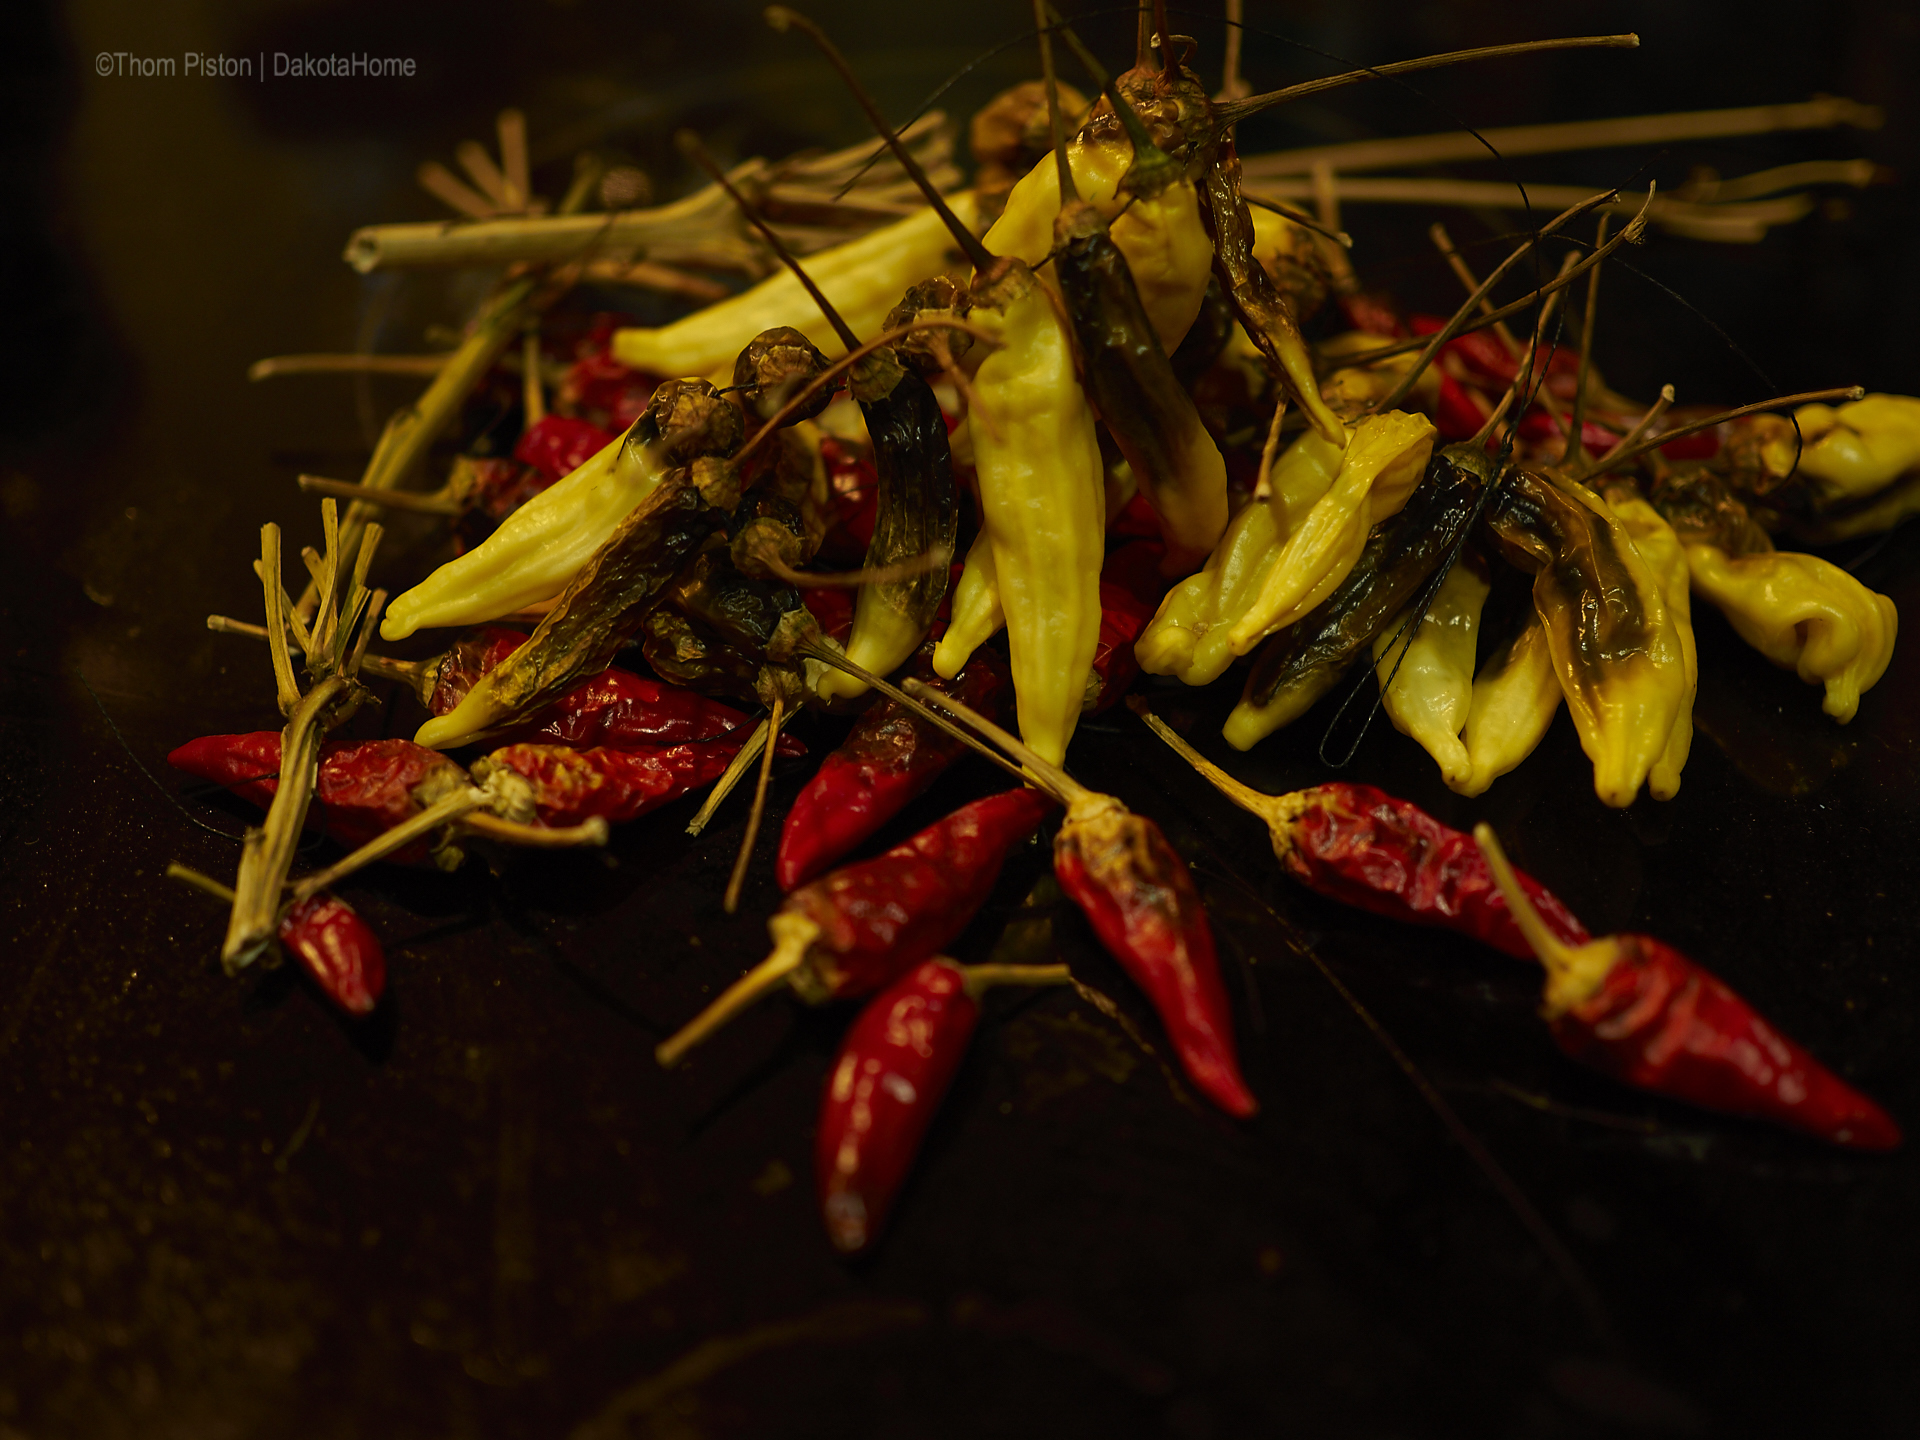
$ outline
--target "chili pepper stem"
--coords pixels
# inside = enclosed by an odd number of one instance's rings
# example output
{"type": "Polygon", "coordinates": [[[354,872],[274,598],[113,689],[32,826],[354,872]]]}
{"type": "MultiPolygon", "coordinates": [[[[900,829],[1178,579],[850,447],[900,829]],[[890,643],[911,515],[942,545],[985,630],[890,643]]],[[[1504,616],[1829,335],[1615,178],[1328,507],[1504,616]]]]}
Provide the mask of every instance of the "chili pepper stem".
{"type": "MultiPolygon", "coordinates": [[[[890,698],[910,708],[916,713],[947,732],[1025,784],[1033,778],[954,722],[931,707],[921,696],[919,682],[909,679],[905,690],[866,670],[840,653],[825,646],[802,645],[798,652],[850,675],[890,698]]],[[[939,693],[926,690],[928,698],[939,693]]]]}
{"type": "Polygon", "coordinates": [[[706,799],[688,825],[686,831],[689,836],[699,836],[710,823],[715,813],[768,743],[768,721],[762,719],[715,783],[706,799]]]}
{"type": "Polygon", "coordinates": [[[549,828],[510,821],[480,810],[461,817],[460,826],[482,837],[503,841],[525,848],[554,849],[587,846],[604,846],[610,838],[610,828],[604,817],[594,816],[575,826],[549,828]]]}
{"type": "Polygon", "coordinates": [[[1672,441],[1747,415],[1769,410],[1794,408],[1806,404],[1858,401],[1866,396],[1865,388],[1857,385],[1776,397],[1714,414],[1630,444],[1631,436],[1626,438],[1591,469],[1596,472],[1602,468],[1618,468],[1645,453],[1672,441]]]}
{"type": "Polygon", "coordinates": [[[675,1068],[689,1051],[765,995],[776,989],[804,963],[808,950],[821,933],[818,924],[804,916],[780,912],[769,919],[768,926],[775,939],[775,948],[763,961],[739,979],[686,1026],[655,1049],[656,1060],[664,1068],[675,1068]]]}
{"type": "Polygon", "coordinates": [[[449,795],[377,836],[329,867],[303,879],[292,886],[291,899],[296,904],[333,885],[347,876],[403,848],[417,839],[488,804],[492,797],[481,788],[468,788],[449,795]]]}
{"type": "Polygon", "coordinates": [[[905,686],[910,697],[948,711],[993,741],[1025,767],[1022,779],[1047,791],[1061,804],[1069,806],[1092,799],[1103,799],[1074,780],[1063,770],[1041,757],[1015,736],[961,702],[916,680],[908,679],[905,686]]]}
{"type": "Polygon", "coordinates": [[[986,988],[1005,984],[1043,986],[1072,984],[1074,979],[1065,964],[1049,965],[980,964],[959,967],[964,975],[967,994],[977,1001],[986,988]]]}
{"type": "MultiPolygon", "coordinates": [[[[402,682],[419,693],[424,704],[430,699],[444,656],[437,656],[425,661],[407,662],[378,655],[362,654],[358,669],[381,678],[402,682]]],[[[242,636],[268,642],[270,636],[266,627],[218,614],[211,614],[206,617],[208,631],[242,636]]]]}
{"type": "Polygon", "coordinates": [[[765,811],[769,783],[784,711],[784,697],[775,694],[766,727],[760,771],[746,829],[723,898],[723,911],[730,915],[737,911],[743,885],[765,811]]]}
{"type": "Polygon", "coordinates": [[[165,873],[170,878],[181,881],[229,904],[234,901],[234,891],[211,877],[177,862],[170,862],[165,873]]]}
{"type": "Polygon", "coordinates": [[[1224,795],[1242,808],[1260,817],[1271,825],[1287,817],[1285,798],[1269,795],[1241,782],[1204,757],[1150,710],[1144,696],[1129,696],[1127,703],[1152,731],[1224,795]]]}
{"type": "Polygon", "coordinates": [[[341,481],[319,476],[303,474],[297,477],[299,488],[306,493],[343,498],[370,506],[409,512],[452,516],[461,513],[462,504],[446,489],[430,492],[399,491],[378,489],[362,484],[341,481]]]}
{"type": "Polygon", "coordinates": [[[1473,835],[1518,927],[1548,972],[1545,998],[1548,1017],[1563,1013],[1595,992],[1619,958],[1618,943],[1608,937],[1579,946],[1568,946],[1552,933],[1523,889],[1492,828],[1484,822],[1474,826],[1473,835]]]}

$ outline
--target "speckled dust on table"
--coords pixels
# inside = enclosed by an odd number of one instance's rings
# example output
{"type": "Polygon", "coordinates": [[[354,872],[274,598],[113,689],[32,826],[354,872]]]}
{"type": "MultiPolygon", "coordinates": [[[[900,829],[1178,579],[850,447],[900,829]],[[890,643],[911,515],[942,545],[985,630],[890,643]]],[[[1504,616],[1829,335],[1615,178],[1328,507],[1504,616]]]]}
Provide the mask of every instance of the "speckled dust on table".
{"type": "MultiPolygon", "coordinates": [[[[1170,1070],[1155,1021],[1053,886],[1043,843],[1024,848],[956,952],[965,960],[1061,958],[1121,1005],[1122,1025],[1068,991],[997,995],[878,1254],[854,1267],[833,1259],[812,1204],[812,1129],[820,1085],[848,1012],[765,1003],[669,1076],[651,1047],[765,950],[773,842],[763,838],[738,917],[719,909],[745,806],[689,841],[687,800],[622,829],[604,855],[517,856],[500,874],[365,873],[344,892],[388,940],[390,996],[368,1023],[344,1022],[288,969],[229,982],[218,971],[219,907],[160,879],[167,861],[230,872],[244,808],[192,795],[163,755],[191,735],[275,725],[264,652],[199,628],[204,613],[257,611],[250,550],[263,518],[310,542],[319,527],[292,474],[349,470],[363,454],[350,403],[324,381],[249,390],[244,365],[269,352],[346,347],[369,294],[335,260],[350,224],[409,210],[409,167],[480,127],[511,86],[496,68],[480,98],[436,90],[457,118],[372,139],[278,100],[181,89],[167,104],[75,80],[58,175],[83,252],[66,277],[76,324],[104,334],[99,380],[6,460],[0,668],[0,1436],[1027,1436],[1908,1434],[1920,1427],[1920,1159],[1856,1156],[1629,1093],[1565,1062],[1536,1018],[1538,971],[1438,933],[1412,932],[1319,902],[1279,877],[1259,821],[1233,810],[1123,712],[1088,726],[1071,754],[1076,775],[1158,818],[1193,865],[1216,927],[1259,1118],[1240,1126],[1201,1106],[1170,1070]]],[[[1910,1126],[1920,1122],[1912,857],[1919,852],[1920,653],[1909,643],[1845,730],[1820,715],[1817,696],[1700,614],[1699,736],[1677,800],[1605,811],[1564,715],[1534,758],[1475,803],[1448,794],[1417,747],[1376,722],[1349,771],[1463,825],[1482,818],[1597,931],[1633,925],[1680,943],[1910,1126]]],[[[1154,690],[1161,712],[1237,775],[1274,792],[1325,777],[1313,753],[1327,708],[1245,757],[1216,739],[1230,693],[1154,690]]],[[[1920,535],[1903,531],[1865,563],[1861,577],[1920,615],[1920,535]]],[[[881,837],[897,839],[1000,781],[977,761],[957,768],[881,837]]],[[[62,64],[134,37],[109,6],[76,7],[62,64]]],[[[401,577],[432,561],[426,527],[400,525],[384,562],[401,577]]],[[[399,699],[357,716],[354,734],[409,733],[418,715],[399,699]]],[[[776,815],[811,771],[804,760],[775,771],[776,815]]],[[[214,9],[205,25],[251,44],[258,24],[214,9]]],[[[801,721],[816,757],[838,738],[837,722],[801,721]]]]}

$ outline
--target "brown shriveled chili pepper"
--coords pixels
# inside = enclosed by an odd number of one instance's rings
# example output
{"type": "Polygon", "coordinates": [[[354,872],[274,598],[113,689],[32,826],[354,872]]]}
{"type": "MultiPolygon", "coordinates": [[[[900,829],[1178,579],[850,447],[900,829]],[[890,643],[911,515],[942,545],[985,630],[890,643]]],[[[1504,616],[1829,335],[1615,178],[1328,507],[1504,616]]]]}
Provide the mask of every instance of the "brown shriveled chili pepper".
{"type": "Polygon", "coordinates": [[[762,996],[786,984],[809,1004],[869,994],[892,981],[912,966],[940,952],[963,931],[988,896],[1010,850],[1032,833],[1054,802],[1033,790],[1017,788],[972,802],[879,857],[838,869],[793,892],[767,924],[776,946],[771,954],[655,1052],[662,1065],[672,1067],[694,1046],[762,996]]]}
{"type": "Polygon", "coordinates": [[[980,1015],[980,992],[994,984],[1061,984],[1071,982],[1067,966],[961,965],[943,956],[926,961],[869,1002],[847,1032],[824,1090],[815,1145],[817,1194],[830,1242],[842,1255],[857,1255],[878,1238],[930,1125],[959,1068],[980,1015]]]}
{"type": "MultiPolygon", "coordinates": [[[[897,700],[882,696],[863,713],[842,745],[825,759],[816,774],[795,800],[784,823],[776,865],[776,880],[786,892],[822,873],[865,841],[929,787],[968,747],[897,700]]],[[[988,714],[997,714],[1012,681],[1004,661],[992,650],[978,650],[954,681],[932,681],[928,647],[924,647],[914,673],[988,714]]]]}
{"type": "Polygon", "coordinates": [[[1231,1016],[1205,911],[1187,866],[1152,819],[1131,813],[1117,798],[1088,790],[1002,729],[948,697],[909,680],[907,689],[915,698],[953,713],[1015,758],[1066,806],[1067,816],[1054,842],[1054,869],[1061,886],[1086,915],[1100,941],[1154,1005],[1191,1081],[1215,1104],[1238,1119],[1252,1116],[1258,1107],[1239,1070],[1231,1016]]]}
{"type": "MultiPolygon", "coordinates": [[[[1532,958],[1534,953],[1471,836],[1446,826],[1419,808],[1370,786],[1334,782],[1274,797],[1250,788],[1206,760],[1137,699],[1129,703],[1152,730],[1231,800],[1268,823],[1276,856],[1292,878],[1325,897],[1396,920],[1452,930],[1482,941],[1518,959],[1532,958]]],[[[1589,932],[1558,898],[1524,873],[1518,880],[1557,939],[1573,945],[1586,943],[1589,932]]]]}
{"type": "Polygon", "coordinates": [[[351,1015],[364,1016],[374,1009],[385,987],[385,956],[377,935],[344,900],[324,891],[296,902],[279,922],[278,936],[283,948],[291,950],[326,995],[351,1015]]]}
{"type": "Polygon", "coordinates": [[[1769,1023],[1717,977],[1672,947],[1650,936],[1628,933],[1570,947],[1535,914],[1489,826],[1482,824],[1474,834],[1519,924],[1548,972],[1543,1011],[1556,1041],[1570,1057],[1630,1085],[1723,1112],[1769,1120],[1843,1147],[1890,1151],[1902,1142],[1899,1126],[1879,1105],[1850,1087],[1769,1023]]]}

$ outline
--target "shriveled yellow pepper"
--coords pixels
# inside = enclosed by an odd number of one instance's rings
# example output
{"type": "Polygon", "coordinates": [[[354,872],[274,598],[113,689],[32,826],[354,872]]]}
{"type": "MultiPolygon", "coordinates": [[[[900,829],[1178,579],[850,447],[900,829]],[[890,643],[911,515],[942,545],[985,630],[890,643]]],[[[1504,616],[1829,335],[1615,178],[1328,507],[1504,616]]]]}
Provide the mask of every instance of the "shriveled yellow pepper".
{"type": "Polygon", "coordinates": [[[1443,780],[1451,787],[1465,781],[1474,767],[1460,734],[1468,718],[1474,685],[1473,667],[1479,618],[1490,585],[1476,567],[1463,559],[1450,569],[1419,627],[1409,636],[1403,631],[1413,614],[1405,611],[1385,627],[1372,646],[1384,707],[1396,728],[1420,744],[1439,764],[1443,780]]]}
{"type": "Polygon", "coordinates": [[[1447,782],[1455,792],[1471,797],[1484,793],[1496,779],[1513,769],[1531,753],[1546,733],[1564,698],[1543,622],[1535,612],[1516,637],[1495,651],[1476,674],[1462,739],[1470,764],[1467,775],[1447,782]]]}
{"type": "Polygon", "coordinates": [[[1648,771],[1648,791],[1658,800],[1670,799],[1679,791],[1681,774],[1689,754],[1693,731],[1692,710],[1698,683],[1697,651],[1690,616],[1690,581],[1686,550],[1673,528],[1648,501],[1622,487],[1609,491],[1605,499],[1631,538],[1636,549],[1657,578],[1682,650],[1686,687],[1666,748],[1648,771]]]}
{"type": "Polygon", "coordinates": [[[970,548],[962,574],[954,590],[948,628],[937,644],[932,659],[933,670],[945,680],[958,676],[978,646],[1000,630],[1007,622],[1000,598],[992,543],[987,531],[983,527],[970,548]]]}
{"type": "Polygon", "coordinates": [[[969,317],[999,343],[981,364],[973,382],[982,422],[973,431],[982,515],[991,544],[997,589],[1006,617],[1020,731],[1025,742],[1046,760],[1059,764],[1077,723],[1101,624],[1099,576],[1104,557],[1104,471],[1093,417],[1075,374],[1072,339],[1042,284],[1018,266],[998,284],[993,303],[976,303],[969,317]]]}
{"type": "Polygon", "coordinates": [[[1722,610],[1739,635],[1776,665],[1796,672],[1805,683],[1825,683],[1824,711],[1844,725],[1856,714],[1860,695],[1877,683],[1890,661],[1899,625],[1896,607],[1888,597],[1871,591],[1845,571],[1814,556],[1791,552],[1771,552],[1732,557],[1711,544],[1688,545],[1686,555],[1694,589],[1722,610]]]}
{"type": "MultiPolygon", "coordinates": [[[[1127,201],[1117,187],[1133,161],[1133,149],[1122,135],[1071,141],[1066,150],[1078,192],[1108,223],[1111,238],[1124,255],[1156,335],[1170,356],[1197,317],[1211,276],[1213,245],[1201,221],[1197,191],[1191,181],[1177,180],[1156,195],[1127,201]]],[[[985,235],[985,246],[996,255],[1015,255],[1035,267],[1052,252],[1054,220],[1062,207],[1056,163],[1049,153],[1014,187],[1002,216],[985,235]]]]}
{"type": "Polygon", "coordinates": [[[1172,589],[1134,647],[1136,656],[1146,673],[1177,676],[1190,685],[1205,685],[1220,677],[1235,657],[1231,636],[1233,626],[1257,598],[1285,540],[1332,483],[1344,453],[1310,431],[1295,441],[1276,461],[1269,475],[1270,495],[1248,503],[1232,521],[1204,568],[1172,589]]]}
{"type": "MultiPolygon", "coordinates": [[[[1920,466],[1920,398],[1887,394],[1873,394],[1835,408],[1820,403],[1800,407],[1795,413],[1804,443],[1799,456],[1799,472],[1817,479],[1830,501],[1859,498],[1874,493],[1908,471],[1920,466]]],[[[1771,427],[1764,457],[1770,468],[1783,475],[1792,464],[1795,436],[1787,427],[1771,427]]]]}
{"type": "MultiPolygon", "coordinates": [[[[663,327],[616,330],[610,349],[619,362],[653,375],[725,376],[719,383],[730,383],[735,356],[754,336],[773,326],[793,326],[831,355],[842,350],[834,330],[792,273],[783,267],[752,288],[663,327]]],[[[873,336],[908,287],[950,267],[954,243],[938,214],[929,207],[895,223],[806,257],[807,272],[857,335],[873,336]]],[[[948,203],[964,224],[974,223],[971,191],[948,196],[948,203]]]]}
{"type": "Polygon", "coordinates": [[[1364,419],[1352,430],[1333,483],[1289,534],[1253,605],[1232,625],[1231,642],[1235,654],[1246,654],[1269,634],[1297,620],[1325,599],[1346,577],[1361,554],[1371,527],[1398,512],[1427,466],[1437,430],[1425,416],[1396,411],[1364,419]]]}
{"type": "Polygon", "coordinates": [[[642,443],[632,428],[554,484],[519,507],[482,544],[442,566],[390,604],[381,623],[381,635],[390,642],[406,638],[418,629],[480,623],[556,597],[619,524],[654,488],[670,464],[659,441],[642,443]]]}

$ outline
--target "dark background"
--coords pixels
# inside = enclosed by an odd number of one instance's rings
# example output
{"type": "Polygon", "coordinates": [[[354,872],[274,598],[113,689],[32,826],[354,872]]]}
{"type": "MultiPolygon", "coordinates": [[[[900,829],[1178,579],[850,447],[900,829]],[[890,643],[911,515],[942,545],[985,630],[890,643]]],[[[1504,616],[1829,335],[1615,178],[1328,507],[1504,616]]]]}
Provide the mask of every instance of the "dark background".
{"type": "MultiPolygon", "coordinates": [[[[0,1435],[1509,1435],[1914,1433],[1920,1326],[1920,1162],[1850,1155],[1625,1093],[1561,1061],[1534,1018],[1536,973],[1466,945],[1336,911],[1279,880],[1259,825],[1219,804],[1127,716],[1087,729],[1075,768],[1162,821],[1194,861],[1219,932],[1261,1118],[1242,1128],[1200,1109],[1125,1035],[1069,993],[997,999],[879,1255],[856,1268],[832,1260],[810,1203],[812,1111],[844,1016],[768,1004],[671,1078],[650,1048],[760,951],[774,892],[765,842],[739,919],[718,913],[741,806],[697,842],[680,835],[690,801],[626,828],[608,857],[520,861],[502,875],[366,874],[346,891],[389,941],[390,997],[370,1023],[344,1024],[290,971],[228,982],[215,965],[222,913],[159,877],[168,859],[230,873],[242,811],[180,795],[163,755],[192,734],[276,726],[265,653],[200,627],[207,611],[253,614],[258,524],[278,519],[297,546],[319,531],[296,472],[355,473],[380,417],[408,391],[317,377],[248,386],[248,361],[297,350],[428,349],[424,326],[459,318],[478,281],[356,278],[337,258],[352,227],[439,214],[410,176],[516,103],[529,114],[541,191],[558,194],[577,146],[614,148],[678,191],[671,129],[693,123],[722,151],[771,154],[860,138],[857,114],[799,40],[769,34],[747,4],[12,4],[0,20],[0,608],[0,1435]],[[361,50],[416,58],[413,81],[134,79],[93,74],[98,51],[158,55],[361,50]]],[[[1350,89],[1246,125],[1244,151],[1373,135],[1848,95],[1888,107],[1887,128],[1512,163],[1520,178],[1606,184],[1866,153],[1899,174],[1749,248],[1654,238],[1632,260],[1716,319],[1760,374],[1694,315],[1610,268],[1598,358],[1616,387],[1711,402],[1842,383],[1920,394],[1914,11],[1907,5],[1250,4],[1248,22],[1342,56],[1341,64],[1250,36],[1245,70],[1257,86],[1439,49],[1551,34],[1639,30],[1644,48],[1502,63],[1350,89]]],[[[1907,1122],[1920,1117],[1911,889],[1920,663],[1907,645],[1846,730],[1705,614],[1696,749],[1677,800],[1602,810],[1568,722],[1479,803],[1448,796],[1414,746],[1377,724],[1351,770],[1461,823],[1483,817],[1598,930],[1634,924],[1679,941],[1907,1122]]],[[[980,52],[1029,28],[1023,5],[816,5],[896,116],[980,52]]],[[[1058,953],[1158,1033],[1046,882],[1040,849],[1020,855],[961,955],[1058,953]]],[[[1432,308],[1454,303],[1413,211],[1349,209],[1360,273],[1432,308]]],[[[1323,779],[1308,722],[1233,764],[1269,790],[1323,779]]],[[[1904,533],[1860,561],[1862,577],[1916,614],[1920,544],[1904,533]]],[[[1024,43],[973,70],[946,103],[959,116],[1033,67],[1024,43]]],[[[1206,745],[1231,697],[1224,686],[1164,702],[1206,745]]],[[[960,769],[900,823],[902,834],[995,782],[960,769]]],[[[399,701],[357,718],[362,733],[408,733],[418,718],[399,701]]],[[[1113,64],[1128,54],[1129,18],[1087,22],[1113,64]]],[[[422,538],[384,557],[402,583],[432,559],[422,538]]],[[[1204,74],[1217,70],[1219,25],[1193,14],[1204,74]]],[[[1462,241],[1487,239],[1483,216],[1447,216],[1462,241]]]]}

